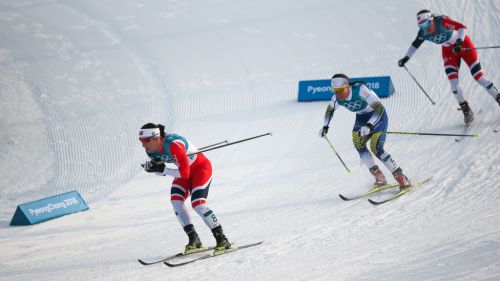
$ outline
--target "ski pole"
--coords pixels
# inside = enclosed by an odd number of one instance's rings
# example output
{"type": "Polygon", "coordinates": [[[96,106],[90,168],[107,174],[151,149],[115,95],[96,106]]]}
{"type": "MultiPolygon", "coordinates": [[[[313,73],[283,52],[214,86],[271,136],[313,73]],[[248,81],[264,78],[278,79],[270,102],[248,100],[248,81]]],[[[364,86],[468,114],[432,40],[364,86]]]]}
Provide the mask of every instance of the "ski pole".
{"type": "Polygon", "coordinates": [[[346,165],[340,156],[334,148],[330,141],[327,137],[326,134],[324,137],[330,146],[333,151],[336,155],[347,171],[349,173],[351,173],[351,171],[346,165]]]}
{"type": "Polygon", "coordinates": [[[227,143],[229,142],[226,140],[224,141],[209,145],[199,148],[199,150],[201,150],[216,146],[227,143]]]}
{"type": "Polygon", "coordinates": [[[435,103],[430,97],[424,89],[416,79],[410,72],[406,66],[403,66],[406,71],[407,71],[410,76],[415,82],[418,86],[423,92],[426,96],[431,102],[434,106],[435,104],[435,103]]]}
{"type": "Polygon", "coordinates": [[[391,134],[410,135],[417,135],[436,136],[446,136],[465,137],[474,137],[479,138],[479,134],[448,134],[432,133],[428,133],[410,132],[382,132],[385,134],[391,134]]]}
{"type": "Polygon", "coordinates": [[[485,49],[489,49],[500,48],[500,46],[489,46],[487,47],[482,47],[468,48],[464,48],[461,50],[465,51],[472,50],[485,49]]]}
{"type": "Polygon", "coordinates": [[[270,133],[267,133],[244,139],[233,142],[232,142],[217,146],[204,149],[201,149],[197,152],[192,153],[188,154],[188,157],[191,156],[204,152],[217,149],[228,146],[243,142],[258,138],[269,135],[272,135],[272,132],[268,132],[270,133]]]}

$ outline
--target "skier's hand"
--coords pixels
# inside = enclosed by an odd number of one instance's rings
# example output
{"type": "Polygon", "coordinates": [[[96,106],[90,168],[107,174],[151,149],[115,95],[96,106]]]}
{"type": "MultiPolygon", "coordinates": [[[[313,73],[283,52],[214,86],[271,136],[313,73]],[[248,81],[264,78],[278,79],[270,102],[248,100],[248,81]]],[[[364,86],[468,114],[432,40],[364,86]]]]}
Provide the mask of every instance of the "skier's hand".
{"type": "Polygon", "coordinates": [[[163,172],[165,168],[165,164],[162,162],[148,161],[142,164],[141,165],[146,172],[151,173],[163,172]]]}
{"type": "Polygon", "coordinates": [[[406,56],[404,57],[398,61],[398,63],[399,67],[403,67],[406,63],[407,61],[408,63],[409,58],[410,57],[406,56]]]}
{"type": "Polygon", "coordinates": [[[361,127],[359,133],[362,138],[366,137],[366,136],[370,135],[371,131],[371,129],[373,126],[371,124],[367,123],[366,125],[361,127]]]}
{"type": "Polygon", "coordinates": [[[458,38],[460,39],[457,39],[454,48],[453,46],[453,51],[454,53],[458,53],[462,50],[461,49],[463,43],[462,39],[458,38]]]}
{"type": "Polygon", "coordinates": [[[323,138],[324,137],[325,137],[328,132],[329,126],[324,126],[319,132],[319,136],[323,138]]]}

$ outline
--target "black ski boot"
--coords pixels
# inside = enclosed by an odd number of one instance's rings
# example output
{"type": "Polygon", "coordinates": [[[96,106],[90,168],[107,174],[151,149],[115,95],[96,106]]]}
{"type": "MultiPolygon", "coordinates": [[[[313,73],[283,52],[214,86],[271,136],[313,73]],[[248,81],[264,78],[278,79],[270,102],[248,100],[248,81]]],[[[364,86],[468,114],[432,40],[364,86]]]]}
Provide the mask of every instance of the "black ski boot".
{"type": "Polygon", "coordinates": [[[202,245],[201,241],[192,224],[191,224],[184,226],[184,230],[188,236],[189,240],[188,244],[185,247],[185,251],[188,252],[202,247],[202,245]]]}
{"type": "Polygon", "coordinates": [[[474,120],[474,115],[467,102],[468,101],[463,101],[465,102],[459,103],[459,104],[461,108],[459,109],[463,111],[464,117],[464,121],[467,126],[474,120]]]}
{"type": "Polygon", "coordinates": [[[231,248],[231,244],[230,243],[227,239],[223,232],[223,230],[221,226],[220,225],[211,230],[216,240],[216,246],[214,250],[215,251],[223,251],[223,250],[231,248]]]}
{"type": "Polygon", "coordinates": [[[498,94],[497,95],[495,99],[499,105],[500,107],[500,93],[498,94]]]}

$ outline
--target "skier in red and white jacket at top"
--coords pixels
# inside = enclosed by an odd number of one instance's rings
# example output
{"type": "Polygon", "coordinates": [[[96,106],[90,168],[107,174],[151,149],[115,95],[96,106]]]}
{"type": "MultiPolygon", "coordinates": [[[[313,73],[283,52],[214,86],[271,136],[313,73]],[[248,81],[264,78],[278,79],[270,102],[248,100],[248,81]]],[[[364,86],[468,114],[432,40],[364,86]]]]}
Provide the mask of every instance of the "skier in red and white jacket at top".
{"type": "Polygon", "coordinates": [[[500,106],[500,93],[493,83],[485,78],[474,46],[470,38],[466,34],[466,26],[445,16],[437,16],[432,14],[430,10],[422,10],[417,13],[417,23],[420,29],[416,38],[412,43],[404,57],[398,61],[398,66],[403,67],[425,40],[431,41],[436,44],[442,44],[442,54],[445,70],[451,85],[451,89],[461,108],[464,114],[464,120],[467,125],[474,120],[474,115],[463,95],[462,89],[460,88],[458,77],[461,58],[465,61],[469,67],[471,74],[476,81],[487,90],[487,91],[497,102],[500,106]]]}
{"type": "Polygon", "coordinates": [[[210,185],[212,178],[212,169],[211,162],[205,157],[203,153],[196,153],[198,149],[184,137],[174,134],[166,134],[164,125],[149,123],[142,126],[139,132],[139,139],[151,160],[141,165],[146,172],[153,173],[159,176],[170,176],[174,177],[171,187],[171,202],[175,213],[186,234],[188,235],[189,241],[185,248],[185,252],[195,252],[203,246],[198,235],[194,228],[183,202],[191,195],[191,204],[196,213],[200,216],[211,230],[216,240],[215,251],[222,251],[231,247],[231,245],[224,234],[221,226],[216,215],[206,204],[210,185]],[[164,163],[173,163],[178,168],[167,168],[164,163]]]}

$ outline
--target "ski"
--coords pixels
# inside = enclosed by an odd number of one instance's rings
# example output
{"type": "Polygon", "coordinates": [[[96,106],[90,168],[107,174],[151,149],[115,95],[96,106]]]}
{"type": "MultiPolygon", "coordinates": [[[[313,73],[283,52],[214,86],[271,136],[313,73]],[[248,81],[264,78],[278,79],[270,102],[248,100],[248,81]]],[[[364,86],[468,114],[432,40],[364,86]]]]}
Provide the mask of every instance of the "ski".
{"type": "Polygon", "coordinates": [[[204,247],[187,251],[182,252],[172,255],[165,257],[153,259],[148,259],[146,258],[140,259],[137,261],[143,265],[151,265],[160,263],[176,258],[191,255],[196,253],[205,252],[211,250],[212,250],[216,247],[212,246],[210,247],[204,247]]]}
{"type": "Polygon", "coordinates": [[[352,197],[347,197],[341,194],[339,194],[339,196],[342,200],[347,201],[349,201],[362,198],[381,191],[384,190],[391,188],[397,187],[400,185],[398,184],[384,184],[386,185],[376,186],[370,190],[360,195],[359,195],[352,197]]]}
{"type": "Polygon", "coordinates": [[[238,250],[255,246],[262,244],[265,241],[261,241],[259,242],[253,243],[235,247],[231,247],[231,248],[220,251],[215,251],[211,253],[192,259],[184,262],[174,263],[170,262],[169,260],[165,261],[164,262],[165,265],[171,267],[176,267],[185,265],[196,262],[196,261],[203,260],[215,257],[229,253],[234,252],[238,250]]]}
{"type": "Polygon", "coordinates": [[[403,195],[409,192],[414,189],[419,187],[430,181],[432,178],[432,176],[420,181],[419,181],[404,189],[400,191],[394,195],[384,200],[380,201],[376,201],[369,199],[368,200],[371,204],[375,205],[379,205],[393,200],[398,198],[403,195]]]}
{"type": "MultiPolygon", "coordinates": [[[[467,134],[469,133],[473,126],[473,125],[477,123],[477,120],[480,115],[482,111],[482,109],[480,109],[476,114],[474,117],[474,120],[470,123],[466,125],[462,134],[466,135],[467,134]]],[[[455,138],[455,140],[456,142],[460,142],[465,137],[459,137],[455,138]]]]}

